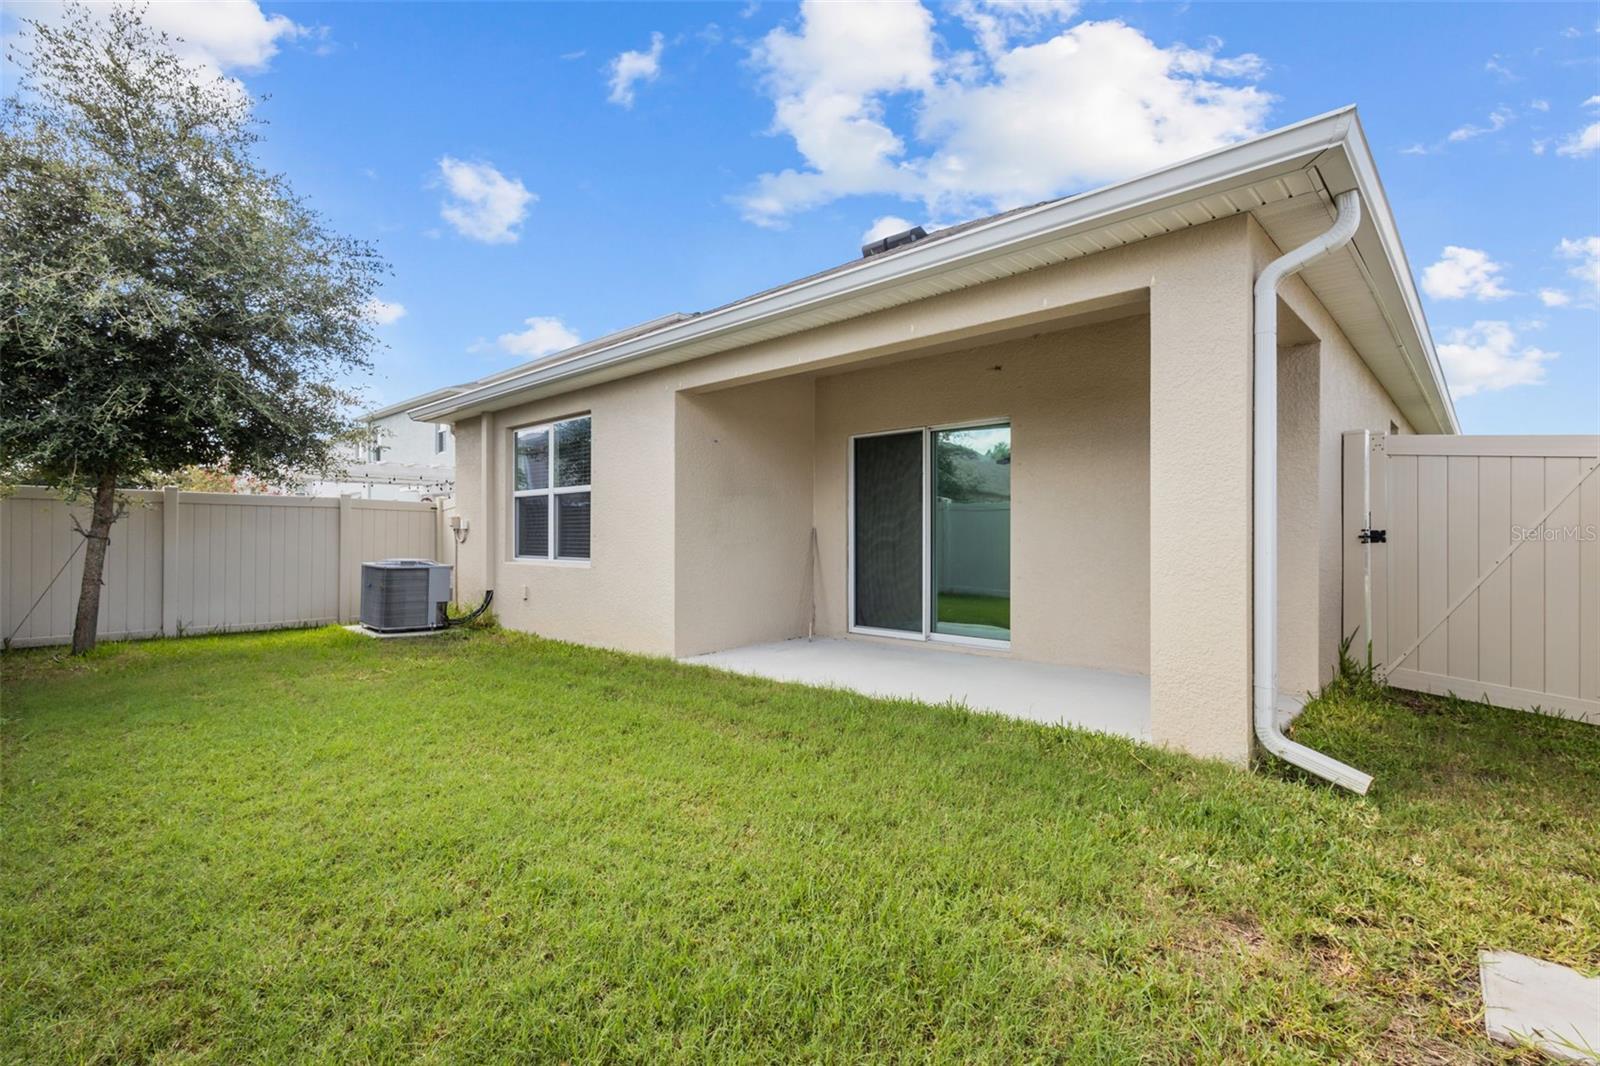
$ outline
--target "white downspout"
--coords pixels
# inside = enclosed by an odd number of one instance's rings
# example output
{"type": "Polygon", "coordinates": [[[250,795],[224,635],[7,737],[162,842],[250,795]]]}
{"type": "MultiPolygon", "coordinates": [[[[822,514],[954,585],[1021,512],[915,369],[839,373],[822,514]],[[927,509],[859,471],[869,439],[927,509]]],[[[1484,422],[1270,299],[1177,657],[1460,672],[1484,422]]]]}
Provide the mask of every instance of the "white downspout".
{"type": "Polygon", "coordinates": [[[1271,753],[1318,776],[1360,794],[1367,793],[1372,777],[1285,736],[1277,726],[1278,558],[1277,290],[1281,282],[1315,259],[1350,242],[1361,220],[1360,194],[1353,189],[1336,196],[1337,216],[1332,226],[1321,235],[1281,256],[1263,269],[1254,285],[1253,597],[1254,728],[1261,745],[1271,753]]]}

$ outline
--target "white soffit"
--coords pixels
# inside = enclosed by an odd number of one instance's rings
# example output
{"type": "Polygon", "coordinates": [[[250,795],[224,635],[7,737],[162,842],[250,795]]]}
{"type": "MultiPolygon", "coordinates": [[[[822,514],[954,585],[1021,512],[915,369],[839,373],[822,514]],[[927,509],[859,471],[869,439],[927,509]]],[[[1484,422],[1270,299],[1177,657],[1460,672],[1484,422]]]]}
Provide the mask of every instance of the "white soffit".
{"type": "Polygon", "coordinates": [[[1351,109],[1345,109],[1122,183],[981,222],[968,229],[792,283],[706,313],[592,342],[570,353],[496,375],[412,412],[418,420],[459,419],[879,311],[1250,211],[1280,248],[1292,248],[1327,228],[1333,217],[1331,193],[1359,187],[1367,209],[1354,244],[1304,270],[1303,278],[1419,432],[1454,432],[1457,428],[1383,194],[1351,109]],[[1405,280],[1392,276],[1397,260],[1405,280]]]}

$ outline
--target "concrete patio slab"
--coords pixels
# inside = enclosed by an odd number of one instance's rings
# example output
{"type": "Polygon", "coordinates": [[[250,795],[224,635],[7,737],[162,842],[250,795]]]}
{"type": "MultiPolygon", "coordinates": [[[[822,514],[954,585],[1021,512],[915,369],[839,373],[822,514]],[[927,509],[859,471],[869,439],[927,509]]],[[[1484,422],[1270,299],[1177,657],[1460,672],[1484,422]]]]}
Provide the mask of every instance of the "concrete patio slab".
{"type": "Polygon", "coordinates": [[[842,688],[874,696],[911,699],[935,704],[953,701],[973,709],[1048,724],[1061,724],[1148,741],[1150,722],[1150,685],[1147,677],[957,652],[926,645],[898,647],[876,642],[832,639],[797,639],[687,657],[687,662],[775,680],[842,688]]]}
{"type": "Polygon", "coordinates": [[[1485,1007],[1485,1025],[1491,1038],[1512,1045],[1530,1044],[1551,1057],[1585,1063],[1600,1063],[1600,978],[1587,977],[1567,967],[1508,951],[1481,951],[1480,976],[1485,1007]]]}

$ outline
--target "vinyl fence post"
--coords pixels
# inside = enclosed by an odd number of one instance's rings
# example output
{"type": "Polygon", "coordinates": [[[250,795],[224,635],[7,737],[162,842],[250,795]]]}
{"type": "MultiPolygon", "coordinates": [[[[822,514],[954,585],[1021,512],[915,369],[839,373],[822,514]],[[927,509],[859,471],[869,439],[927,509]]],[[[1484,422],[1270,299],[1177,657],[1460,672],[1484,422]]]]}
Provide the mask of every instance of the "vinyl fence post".
{"type": "Polygon", "coordinates": [[[161,592],[162,632],[165,637],[179,636],[179,603],[178,588],[180,544],[180,515],[181,493],[178,487],[169,486],[162,489],[162,521],[163,539],[161,592]]]}
{"type": "Polygon", "coordinates": [[[353,518],[352,497],[342,494],[339,499],[338,516],[338,619],[341,624],[347,624],[353,621],[355,583],[352,578],[352,568],[356,566],[356,534],[353,518]]]}

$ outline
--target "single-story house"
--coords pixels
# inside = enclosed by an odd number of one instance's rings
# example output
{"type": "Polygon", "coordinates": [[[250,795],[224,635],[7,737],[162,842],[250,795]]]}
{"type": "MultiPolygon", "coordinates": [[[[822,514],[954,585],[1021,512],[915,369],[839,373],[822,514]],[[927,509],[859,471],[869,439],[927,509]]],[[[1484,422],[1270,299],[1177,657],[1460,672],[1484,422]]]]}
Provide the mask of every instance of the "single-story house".
{"type": "Polygon", "coordinates": [[[860,259],[698,314],[667,316],[506,372],[414,409],[415,419],[454,427],[458,507],[469,528],[459,556],[463,599],[492,588],[502,623],[551,637],[681,658],[811,636],[941,655],[999,658],[1140,679],[1151,741],[1243,764],[1276,711],[1326,684],[1336,668],[1341,629],[1340,461],[1343,430],[1456,434],[1458,425],[1390,209],[1354,108],[1346,108],[1120,183],[925,234],[914,230],[867,247],[860,259]]]}

